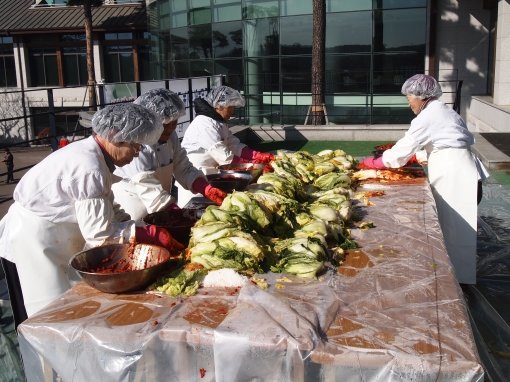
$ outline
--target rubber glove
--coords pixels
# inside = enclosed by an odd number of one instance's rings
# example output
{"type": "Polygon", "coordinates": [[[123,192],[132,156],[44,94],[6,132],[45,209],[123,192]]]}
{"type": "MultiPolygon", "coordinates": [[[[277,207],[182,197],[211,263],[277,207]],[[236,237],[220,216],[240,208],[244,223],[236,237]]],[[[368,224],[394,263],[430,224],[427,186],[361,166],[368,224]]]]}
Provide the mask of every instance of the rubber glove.
{"type": "Polygon", "coordinates": [[[387,167],[383,164],[382,157],[377,158],[371,157],[367,157],[362,161],[358,167],[362,169],[384,169],[387,167]]]}
{"type": "Polygon", "coordinates": [[[224,199],[227,195],[225,192],[209,184],[206,179],[202,177],[199,177],[193,182],[192,189],[194,193],[200,193],[213,202],[218,205],[221,205],[224,199]]]}
{"type": "Polygon", "coordinates": [[[158,245],[166,248],[170,250],[183,250],[185,246],[173,238],[171,234],[165,228],[152,225],[148,225],[143,227],[136,227],[136,242],[140,243],[158,245]]]}
{"type": "Polygon", "coordinates": [[[162,209],[164,210],[162,211],[167,211],[169,212],[177,210],[180,210],[180,207],[175,203],[171,203],[162,209]]]}
{"type": "Polygon", "coordinates": [[[241,154],[241,158],[251,160],[257,163],[268,163],[275,159],[274,155],[272,153],[264,152],[253,150],[246,146],[242,150],[241,154]]]}

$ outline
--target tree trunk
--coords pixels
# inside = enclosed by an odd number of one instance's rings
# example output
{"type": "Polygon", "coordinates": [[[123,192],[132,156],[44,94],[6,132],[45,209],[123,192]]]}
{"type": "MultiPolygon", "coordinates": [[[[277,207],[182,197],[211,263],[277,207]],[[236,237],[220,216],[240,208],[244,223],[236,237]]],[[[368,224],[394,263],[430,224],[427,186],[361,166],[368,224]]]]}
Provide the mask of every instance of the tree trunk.
{"type": "Polygon", "coordinates": [[[86,48],[86,56],[88,79],[87,83],[87,87],[89,98],[89,110],[95,110],[97,105],[95,89],[95,77],[94,62],[93,49],[92,26],[92,6],[90,0],[84,0],[83,2],[85,22],[86,48]]]}
{"type": "Polygon", "coordinates": [[[312,67],[311,80],[312,104],[310,110],[310,124],[315,125],[323,125],[325,121],[324,99],[325,101],[324,90],[325,62],[325,38],[326,16],[326,7],[325,0],[313,0],[313,24],[312,47],[312,67]]]}

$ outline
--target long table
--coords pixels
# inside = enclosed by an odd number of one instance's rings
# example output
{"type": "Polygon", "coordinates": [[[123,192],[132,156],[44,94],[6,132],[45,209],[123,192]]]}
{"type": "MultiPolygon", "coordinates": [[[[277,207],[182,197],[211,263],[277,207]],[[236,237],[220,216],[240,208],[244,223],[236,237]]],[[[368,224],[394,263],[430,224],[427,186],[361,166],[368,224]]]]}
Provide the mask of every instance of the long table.
{"type": "Polygon", "coordinates": [[[423,381],[482,381],[484,373],[475,346],[464,300],[445,249],[430,188],[425,179],[404,183],[367,183],[363,189],[382,191],[384,195],[371,197],[368,206],[356,207],[363,220],[373,222],[374,229],[352,229],[351,235],[361,247],[348,253],[343,264],[322,274],[317,281],[304,280],[281,274],[264,274],[270,287],[264,290],[250,284],[240,288],[202,288],[197,295],[187,298],[176,298],[148,293],[113,295],[102,293],[80,282],[53,303],[19,326],[19,341],[28,381],[51,380],[56,374],[64,381],[423,381]]]}

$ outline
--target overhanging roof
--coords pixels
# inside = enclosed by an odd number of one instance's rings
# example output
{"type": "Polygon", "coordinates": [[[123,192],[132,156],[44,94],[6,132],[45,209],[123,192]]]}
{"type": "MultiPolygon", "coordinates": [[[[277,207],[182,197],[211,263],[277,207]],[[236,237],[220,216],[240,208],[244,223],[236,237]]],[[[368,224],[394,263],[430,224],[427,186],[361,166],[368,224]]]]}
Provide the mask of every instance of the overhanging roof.
{"type": "MultiPolygon", "coordinates": [[[[82,7],[75,6],[71,7],[38,7],[32,8],[33,0],[0,0],[0,34],[17,34],[58,31],[84,31],[84,17],[82,7]]],[[[127,4],[125,5],[105,5],[92,8],[94,31],[108,31],[113,30],[117,31],[141,29],[147,29],[147,16],[144,4],[127,4]]]]}

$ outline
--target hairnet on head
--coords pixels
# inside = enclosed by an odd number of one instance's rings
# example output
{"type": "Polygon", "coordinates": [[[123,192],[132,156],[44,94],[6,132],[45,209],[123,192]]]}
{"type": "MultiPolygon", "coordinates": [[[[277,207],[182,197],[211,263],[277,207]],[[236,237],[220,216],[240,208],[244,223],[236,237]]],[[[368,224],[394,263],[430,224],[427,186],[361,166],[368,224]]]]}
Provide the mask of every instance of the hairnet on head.
{"type": "Polygon", "coordinates": [[[435,78],[429,75],[421,74],[416,74],[405,81],[402,87],[401,91],[403,95],[413,95],[421,99],[425,99],[433,97],[440,97],[442,94],[441,86],[436,80],[435,78]]]}
{"type": "Polygon", "coordinates": [[[244,98],[238,91],[227,86],[219,86],[219,87],[212,89],[207,95],[205,99],[208,103],[210,105],[215,108],[220,107],[228,107],[232,106],[237,107],[245,107],[245,102],[244,98]]]}
{"type": "Polygon", "coordinates": [[[177,94],[167,89],[160,88],[150,90],[144,93],[137,98],[134,103],[145,107],[153,111],[161,117],[164,124],[169,123],[177,119],[185,113],[185,105],[177,94]]]}
{"type": "Polygon", "coordinates": [[[163,125],[160,117],[152,111],[142,106],[131,103],[117,104],[110,105],[96,112],[92,119],[92,129],[96,134],[113,143],[118,143],[123,142],[145,144],[151,145],[156,143],[160,137],[163,131],[163,125]]]}

